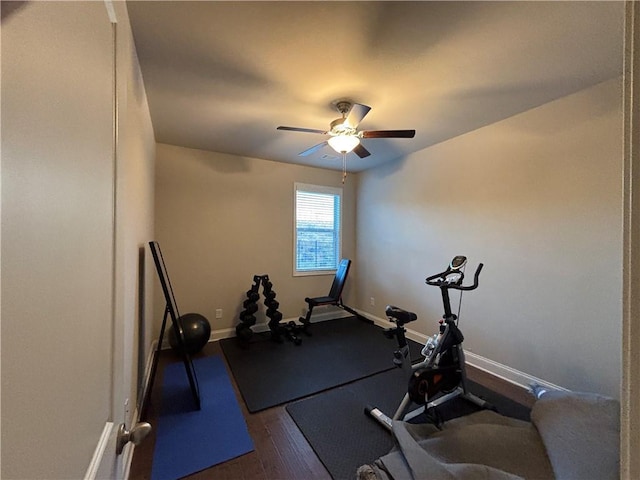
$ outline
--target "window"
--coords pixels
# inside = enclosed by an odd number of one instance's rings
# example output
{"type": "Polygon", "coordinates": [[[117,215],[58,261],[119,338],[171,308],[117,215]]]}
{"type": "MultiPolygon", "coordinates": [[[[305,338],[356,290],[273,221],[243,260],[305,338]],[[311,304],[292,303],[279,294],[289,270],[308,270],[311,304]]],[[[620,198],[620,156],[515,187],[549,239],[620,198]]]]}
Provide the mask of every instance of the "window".
{"type": "Polygon", "coordinates": [[[294,232],[294,275],[306,275],[322,273],[334,273],[341,258],[341,217],[342,189],[297,183],[295,183],[294,232]]]}

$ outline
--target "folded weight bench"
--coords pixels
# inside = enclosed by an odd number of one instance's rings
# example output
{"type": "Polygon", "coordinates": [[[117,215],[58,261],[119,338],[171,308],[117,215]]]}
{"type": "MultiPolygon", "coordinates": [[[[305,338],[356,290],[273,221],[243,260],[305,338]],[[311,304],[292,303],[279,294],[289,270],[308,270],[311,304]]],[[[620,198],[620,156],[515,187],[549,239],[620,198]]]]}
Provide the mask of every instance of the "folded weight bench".
{"type": "Polygon", "coordinates": [[[300,317],[299,320],[303,325],[303,331],[309,335],[308,329],[310,325],[310,321],[314,307],[321,306],[336,306],[354,315],[359,319],[368,323],[373,323],[373,321],[367,319],[351,308],[343,304],[342,299],[342,293],[349,271],[351,263],[351,259],[341,259],[330,290],[327,296],[309,298],[305,298],[305,301],[308,305],[307,313],[305,317],[300,317]]]}

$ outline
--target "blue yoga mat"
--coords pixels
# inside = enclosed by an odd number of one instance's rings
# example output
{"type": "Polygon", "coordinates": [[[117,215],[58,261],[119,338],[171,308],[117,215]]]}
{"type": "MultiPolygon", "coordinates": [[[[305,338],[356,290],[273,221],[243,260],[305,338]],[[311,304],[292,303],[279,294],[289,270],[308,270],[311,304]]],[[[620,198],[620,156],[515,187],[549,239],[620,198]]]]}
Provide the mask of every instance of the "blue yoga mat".
{"type": "Polygon", "coordinates": [[[199,383],[201,399],[201,410],[196,410],[183,363],[173,363],[166,366],[164,372],[162,390],[161,410],[158,421],[151,476],[152,480],[174,480],[192,474],[252,451],[254,447],[222,359],[218,356],[213,356],[194,359],[194,365],[199,383]]]}

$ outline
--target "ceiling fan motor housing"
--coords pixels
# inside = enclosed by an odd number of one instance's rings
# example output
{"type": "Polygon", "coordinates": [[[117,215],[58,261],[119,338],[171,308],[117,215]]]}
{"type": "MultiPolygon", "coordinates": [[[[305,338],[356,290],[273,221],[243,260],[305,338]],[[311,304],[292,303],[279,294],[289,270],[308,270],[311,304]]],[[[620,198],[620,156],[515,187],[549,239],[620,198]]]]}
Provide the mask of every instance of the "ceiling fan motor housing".
{"type": "Polygon", "coordinates": [[[342,117],[334,120],[330,124],[330,133],[333,135],[356,135],[356,129],[348,126],[344,124],[346,118],[342,117]]]}
{"type": "Polygon", "coordinates": [[[339,101],[335,104],[336,108],[340,114],[344,117],[345,117],[350,110],[352,106],[352,103],[348,101],[339,101]]]}

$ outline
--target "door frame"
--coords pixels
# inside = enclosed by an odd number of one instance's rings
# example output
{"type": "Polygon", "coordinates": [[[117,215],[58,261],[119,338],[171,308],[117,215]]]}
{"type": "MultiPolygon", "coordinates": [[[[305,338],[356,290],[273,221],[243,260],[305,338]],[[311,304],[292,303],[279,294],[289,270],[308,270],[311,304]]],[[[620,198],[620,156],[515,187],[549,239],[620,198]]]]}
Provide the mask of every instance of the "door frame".
{"type": "Polygon", "coordinates": [[[627,1],[625,5],[625,23],[623,89],[623,104],[624,180],[623,233],[624,237],[623,254],[623,308],[622,331],[622,366],[620,432],[620,454],[621,478],[629,479],[640,478],[640,457],[633,454],[640,451],[640,437],[634,434],[640,427],[640,90],[632,87],[640,85],[640,8],[635,1],[627,1]]]}

